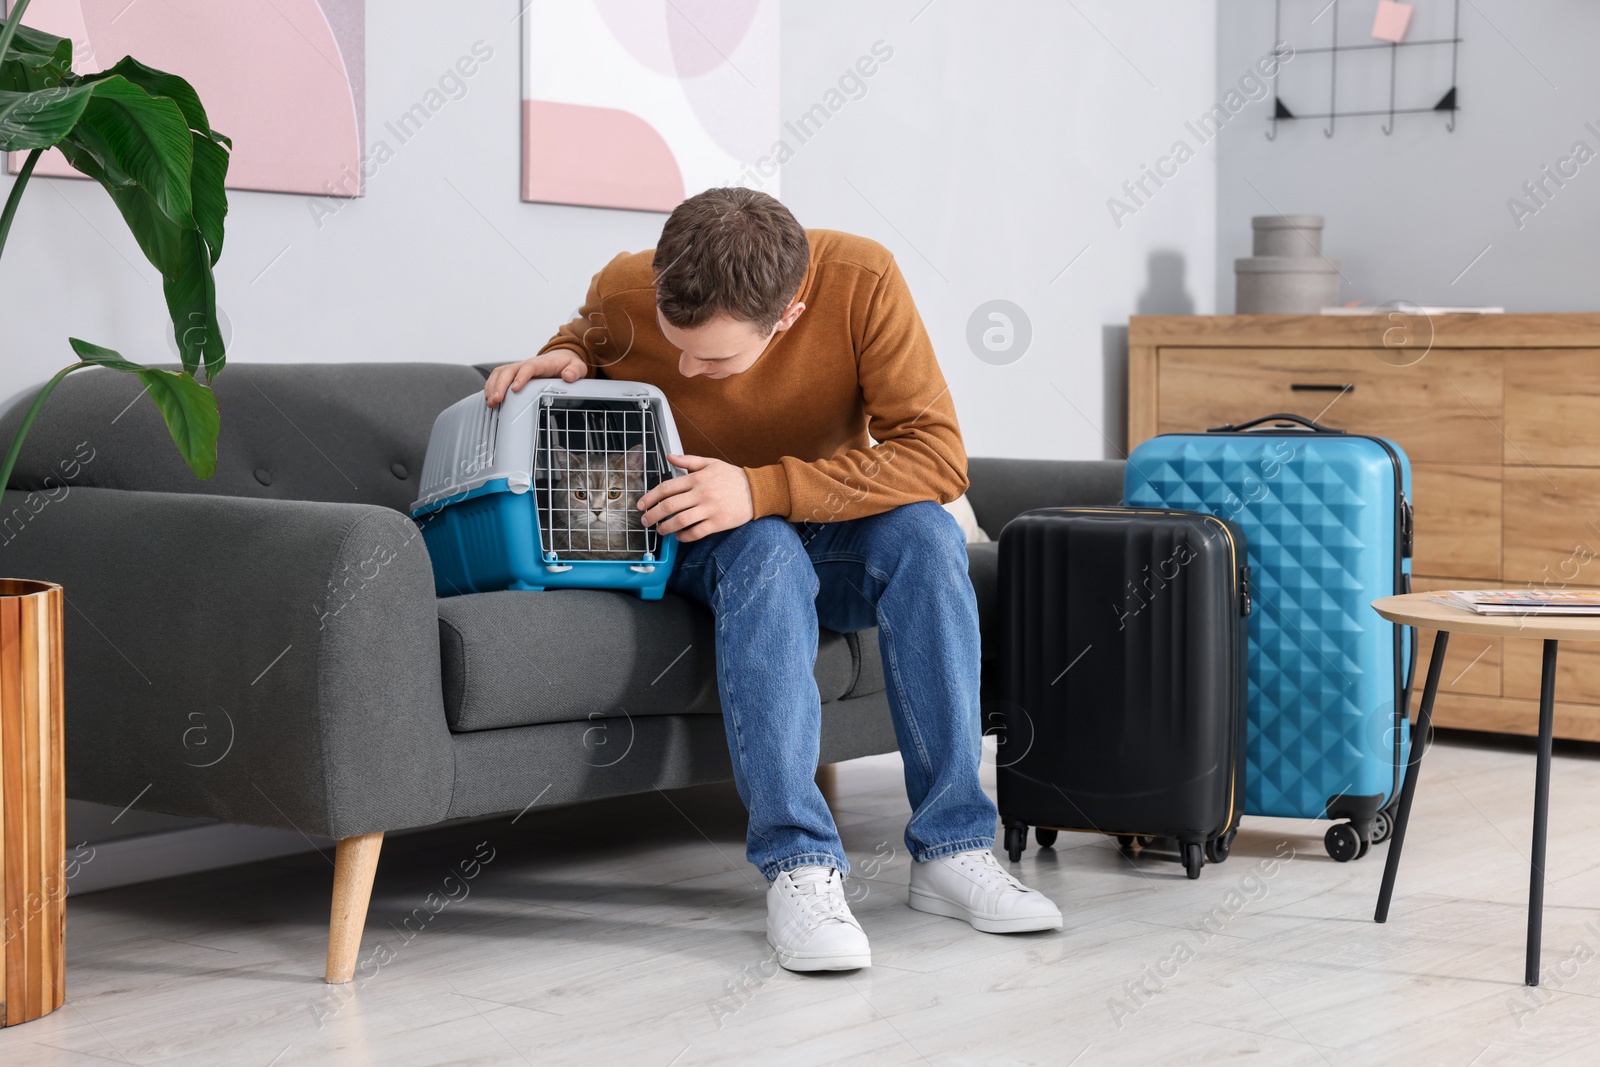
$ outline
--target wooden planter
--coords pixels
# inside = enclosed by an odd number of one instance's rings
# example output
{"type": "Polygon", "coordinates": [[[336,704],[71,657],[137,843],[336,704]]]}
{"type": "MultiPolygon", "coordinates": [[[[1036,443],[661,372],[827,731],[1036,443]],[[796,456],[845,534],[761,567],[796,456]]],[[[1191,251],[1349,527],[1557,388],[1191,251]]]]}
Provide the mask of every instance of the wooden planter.
{"type": "Polygon", "coordinates": [[[47,1014],[62,1004],[64,996],[65,851],[63,753],[62,587],[42,581],[0,579],[0,906],[0,1026],[12,1026],[47,1014]]]}

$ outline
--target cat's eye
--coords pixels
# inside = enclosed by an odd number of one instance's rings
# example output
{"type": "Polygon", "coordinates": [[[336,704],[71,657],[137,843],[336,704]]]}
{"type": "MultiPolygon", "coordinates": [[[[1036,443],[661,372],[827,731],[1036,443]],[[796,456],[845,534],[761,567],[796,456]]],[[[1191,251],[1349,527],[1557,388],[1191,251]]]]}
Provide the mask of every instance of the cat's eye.
{"type": "Polygon", "coordinates": [[[587,499],[587,492],[584,490],[573,490],[572,494],[575,499],[583,500],[587,499]]]}
{"type": "Polygon", "coordinates": [[[607,493],[607,498],[611,500],[619,499],[622,495],[622,490],[612,486],[607,493]]]}

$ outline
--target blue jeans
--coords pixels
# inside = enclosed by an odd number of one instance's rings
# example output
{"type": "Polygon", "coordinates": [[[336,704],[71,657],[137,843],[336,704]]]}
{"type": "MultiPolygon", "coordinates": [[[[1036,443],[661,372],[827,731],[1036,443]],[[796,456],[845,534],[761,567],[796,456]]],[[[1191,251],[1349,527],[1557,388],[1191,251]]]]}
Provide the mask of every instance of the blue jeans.
{"type": "Polygon", "coordinates": [[[770,516],[680,546],[668,590],[708,606],[715,614],[718,685],[736,785],[749,814],[747,857],[771,881],[783,870],[814,864],[850,869],[837,830],[814,779],[819,755],[821,709],[813,672],[820,626],[845,633],[877,625],[888,696],[912,812],[904,841],[917,862],[993,845],[997,810],[980,785],[979,628],[963,536],[955,520],[937,503],[919,502],[855,521],[795,524],[770,516]]]}

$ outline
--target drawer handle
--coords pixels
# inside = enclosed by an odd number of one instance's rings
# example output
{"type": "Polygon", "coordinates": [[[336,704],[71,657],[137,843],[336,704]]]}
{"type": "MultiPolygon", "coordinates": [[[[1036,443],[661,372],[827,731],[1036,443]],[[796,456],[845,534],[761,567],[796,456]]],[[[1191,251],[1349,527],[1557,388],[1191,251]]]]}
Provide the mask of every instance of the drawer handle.
{"type": "Polygon", "coordinates": [[[1303,383],[1292,383],[1290,387],[1291,391],[1300,392],[1335,392],[1340,393],[1353,392],[1355,383],[1337,384],[1303,383]]]}

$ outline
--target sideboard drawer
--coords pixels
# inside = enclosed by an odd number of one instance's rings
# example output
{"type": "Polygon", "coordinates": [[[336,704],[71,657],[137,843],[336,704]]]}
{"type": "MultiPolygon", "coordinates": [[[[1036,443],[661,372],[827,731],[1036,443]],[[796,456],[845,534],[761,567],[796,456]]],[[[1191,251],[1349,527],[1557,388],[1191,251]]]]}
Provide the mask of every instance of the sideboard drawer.
{"type": "Polygon", "coordinates": [[[1472,579],[1471,585],[1500,579],[1501,570],[1502,504],[1502,467],[1415,463],[1413,467],[1412,501],[1415,509],[1415,551],[1412,568],[1415,574],[1472,579]]]}
{"type": "Polygon", "coordinates": [[[1538,465],[1600,465],[1600,349],[1530,350],[1504,354],[1505,399],[1505,437],[1503,451],[1505,464],[1538,465]]]}
{"type": "Polygon", "coordinates": [[[1190,432],[1283,411],[1314,417],[1336,428],[1387,436],[1397,441],[1415,463],[1496,464],[1501,462],[1502,381],[1500,352],[1434,352],[1408,367],[1394,367],[1365,349],[1161,348],[1157,387],[1158,432],[1190,432]]]}
{"type": "Polygon", "coordinates": [[[1552,466],[1536,467],[1507,465],[1504,469],[1504,525],[1503,578],[1507,586],[1521,588],[1530,584],[1542,591],[1575,586],[1600,586],[1600,469],[1552,466]]]}
{"type": "MultiPolygon", "coordinates": [[[[1600,704],[1600,644],[1587,641],[1561,641],[1557,655],[1556,694],[1562,702],[1600,704]]],[[[1534,699],[1539,698],[1542,668],[1542,642],[1537,639],[1509,639],[1504,640],[1503,665],[1504,696],[1534,699]]]]}

